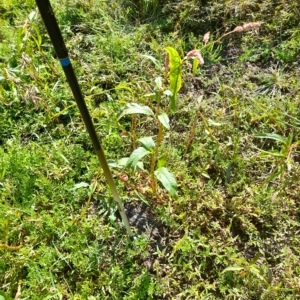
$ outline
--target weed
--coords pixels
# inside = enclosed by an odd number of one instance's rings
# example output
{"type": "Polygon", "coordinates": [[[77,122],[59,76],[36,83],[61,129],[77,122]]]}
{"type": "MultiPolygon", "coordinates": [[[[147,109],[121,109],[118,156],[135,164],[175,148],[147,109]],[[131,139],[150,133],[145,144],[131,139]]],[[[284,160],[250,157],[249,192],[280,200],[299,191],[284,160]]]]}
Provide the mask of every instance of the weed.
{"type": "Polygon", "coordinates": [[[9,299],[268,299],[290,300],[299,298],[299,196],[299,71],[296,63],[299,58],[299,5],[297,1],[200,1],[155,1],[52,1],[89,109],[107,155],[114,163],[113,173],[122,198],[133,219],[143,221],[144,225],[135,230],[142,232],[133,243],[125,239],[110,194],[79,115],[33,1],[0,1],[0,298],[9,299]],[[172,171],[177,186],[158,188],[162,180],[157,174],[159,167],[172,171]],[[263,21],[263,26],[247,32],[238,32],[237,26],[263,21]],[[167,190],[176,191],[177,197],[166,195],[167,190]],[[170,55],[164,65],[166,51],[170,55]]]}
{"type": "MultiPolygon", "coordinates": [[[[162,86],[162,78],[158,77],[155,81],[154,93],[148,94],[149,97],[154,97],[156,104],[156,114],[147,106],[141,106],[135,103],[128,104],[122,111],[119,118],[129,114],[142,114],[147,115],[153,118],[158,127],[157,139],[155,143],[152,137],[143,137],[138,140],[143,146],[134,150],[126,162],[125,167],[136,169],[141,159],[149,153],[151,157],[150,162],[150,170],[149,174],[151,179],[152,192],[156,195],[156,178],[161,182],[166,189],[173,197],[177,197],[177,184],[174,177],[165,167],[166,162],[163,156],[159,159],[158,158],[160,145],[163,139],[165,129],[169,130],[170,128],[168,115],[164,112],[161,112],[162,95],[167,96],[173,95],[170,90],[164,90],[162,86]]],[[[140,163],[139,168],[143,170],[143,166],[140,163]]]]}

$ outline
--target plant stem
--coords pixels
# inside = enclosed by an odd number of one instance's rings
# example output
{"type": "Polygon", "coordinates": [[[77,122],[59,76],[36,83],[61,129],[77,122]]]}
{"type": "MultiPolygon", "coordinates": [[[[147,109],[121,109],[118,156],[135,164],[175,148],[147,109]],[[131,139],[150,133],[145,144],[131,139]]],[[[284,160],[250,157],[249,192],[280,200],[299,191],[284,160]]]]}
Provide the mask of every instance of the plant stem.
{"type": "Polygon", "coordinates": [[[156,181],[154,171],[157,158],[157,155],[160,144],[163,139],[164,131],[163,126],[158,120],[159,129],[156,144],[155,148],[151,157],[150,176],[152,183],[152,190],[155,195],[156,193],[156,181]]]}
{"type": "Polygon", "coordinates": [[[80,215],[72,221],[72,225],[77,223],[79,220],[83,218],[87,211],[89,207],[93,194],[95,191],[97,186],[97,182],[95,181],[93,184],[93,185],[90,192],[88,200],[80,215]]]}
{"type": "MultiPolygon", "coordinates": [[[[210,42],[202,46],[201,50],[205,49],[206,48],[211,45],[213,45],[219,42],[225,37],[235,32],[233,29],[232,31],[225,33],[220,37],[216,40],[210,42]]],[[[200,42],[196,43],[195,48],[196,50],[197,48],[197,47],[199,43],[200,42]]]]}
{"type": "Polygon", "coordinates": [[[192,127],[191,128],[191,129],[187,142],[185,151],[182,157],[182,159],[184,159],[189,149],[190,145],[191,145],[195,135],[195,132],[198,121],[198,119],[200,115],[200,111],[198,111],[195,116],[192,127]]]}
{"type": "Polygon", "coordinates": [[[204,117],[201,113],[200,109],[199,109],[194,119],[191,131],[187,140],[186,147],[185,151],[182,157],[182,159],[184,159],[194,139],[196,127],[198,123],[198,120],[200,117],[206,130],[212,138],[214,141],[218,142],[216,138],[213,135],[213,133],[204,117]]]}
{"type": "Polygon", "coordinates": [[[136,135],[137,119],[136,117],[133,113],[132,118],[131,132],[132,144],[132,148],[134,151],[137,147],[136,146],[136,135]]]}

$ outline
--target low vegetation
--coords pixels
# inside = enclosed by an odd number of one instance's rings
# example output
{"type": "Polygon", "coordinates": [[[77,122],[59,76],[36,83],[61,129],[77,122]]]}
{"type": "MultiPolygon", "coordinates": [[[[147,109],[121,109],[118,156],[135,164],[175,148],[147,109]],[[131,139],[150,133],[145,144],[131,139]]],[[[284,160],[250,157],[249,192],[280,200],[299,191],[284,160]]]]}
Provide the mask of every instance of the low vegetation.
{"type": "Polygon", "coordinates": [[[300,294],[300,219],[299,86],[300,32],[298,24],[300,13],[298,1],[195,1],[147,0],[97,1],[51,1],[88,107],[99,135],[133,230],[138,235],[135,241],[128,239],[89,138],[48,36],[33,0],[0,1],[0,299],[277,299],[298,299],[300,294]]]}

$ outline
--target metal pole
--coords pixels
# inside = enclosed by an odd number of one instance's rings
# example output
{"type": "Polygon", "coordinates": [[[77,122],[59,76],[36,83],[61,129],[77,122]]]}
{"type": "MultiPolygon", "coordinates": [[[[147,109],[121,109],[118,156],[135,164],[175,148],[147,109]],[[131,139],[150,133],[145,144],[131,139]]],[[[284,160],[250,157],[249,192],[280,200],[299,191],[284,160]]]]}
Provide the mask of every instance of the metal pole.
{"type": "Polygon", "coordinates": [[[128,235],[133,238],[133,236],[126,213],[118,193],[111,173],[98,137],[96,132],[85,102],[70,60],[68,56],[68,52],[66,47],[49,0],[35,0],[51,40],[67,79],[73,94],[88,132],[105,175],[107,181],[110,187],[115,201],[128,235]]]}

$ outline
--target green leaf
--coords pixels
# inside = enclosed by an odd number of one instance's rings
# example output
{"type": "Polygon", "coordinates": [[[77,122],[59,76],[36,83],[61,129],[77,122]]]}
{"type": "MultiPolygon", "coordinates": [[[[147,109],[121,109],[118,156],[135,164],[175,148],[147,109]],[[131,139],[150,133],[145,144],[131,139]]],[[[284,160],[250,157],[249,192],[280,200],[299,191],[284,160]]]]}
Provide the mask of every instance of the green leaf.
{"type": "Polygon", "coordinates": [[[118,118],[119,119],[126,115],[131,114],[143,114],[147,115],[154,116],[154,114],[152,110],[147,106],[141,106],[135,103],[128,103],[122,111],[118,118]]]}
{"type": "Polygon", "coordinates": [[[264,138],[271,139],[284,143],[287,141],[287,138],[277,134],[273,133],[261,133],[263,134],[258,134],[254,136],[257,138],[264,138]]]}
{"type": "Polygon", "coordinates": [[[282,172],[282,170],[280,170],[276,172],[270,176],[264,181],[267,183],[272,182],[275,178],[279,177],[282,172]]]}
{"type": "Polygon", "coordinates": [[[34,20],[37,16],[37,12],[36,11],[32,11],[29,15],[28,17],[30,21],[34,20]]]}
{"type": "Polygon", "coordinates": [[[236,266],[231,266],[224,269],[222,273],[230,271],[240,271],[244,269],[245,268],[240,266],[234,265],[236,266]]]}
{"type": "Polygon", "coordinates": [[[154,93],[148,93],[143,96],[148,97],[153,97],[157,95],[154,93]]]}
{"type": "Polygon", "coordinates": [[[175,177],[164,167],[160,167],[155,171],[155,175],[169,193],[175,198],[177,198],[177,183],[175,177]]]}
{"type": "Polygon", "coordinates": [[[158,158],[157,165],[158,169],[159,168],[166,166],[167,162],[166,157],[166,155],[162,155],[162,156],[158,158]]]}
{"type": "Polygon", "coordinates": [[[89,184],[85,182],[81,182],[79,183],[74,185],[73,188],[70,189],[70,191],[72,191],[76,190],[80,188],[89,187],[89,184]]]}
{"type": "MultiPolygon", "coordinates": [[[[117,161],[110,159],[107,160],[107,162],[110,167],[117,168],[121,169],[126,167],[126,165],[129,159],[129,157],[125,157],[123,158],[122,158],[117,161]]],[[[143,162],[138,162],[135,168],[133,169],[144,170],[143,162]]]]}
{"type": "Polygon", "coordinates": [[[224,124],[222,123],[216,122],[210,119],[207,120],[209,125],[216,126],[221,126],[224,124]]]}
{"type": "Polygon", "coordinates": [[[168,115],[165,113],[163,113],[159,115],[158,118],[161,123],[165,128],[169,130],[170,128],[168,115]]]}
{"type": "Polygon", "coordinates": [[[260,270],[256,265],[252,265],[249,270],[250,272],[262,281],[267,282],[267,281],[264,276],[261,275],[261,271],[260,270]]]}
{"type": "Polygon", "coordinates": [[[261,253],[260,252],[256,252],[258,253],[253,257],[249,263],[249,265],[254,265],[261,256],[261,253]]]}
{"type": "Polygon", "coordinates": [[[144,148],[150,151],[154,149],[155,147],[155,143],[152,137],[144,137],[137,140],[140,141],[144,148]]]}
{"type": "Polygon", "coordinates": [[[165,50],[168,53],[169,57],[169,71],[170,89],[173,94],[170,98],[171,100],[171,107],[174,111],[176,108],[176,96],[182,85],[182,61],[177,51],[172,47],[166,47],[165,50]]]}
{"type": "Polygon", "coordinates": [[[192,68],[192,72],[194,76],[196,75],[198,66],[199,64],[199,60],[195,59],[193,59],[192,68]]]}
{"type": "Polygon", "coordinates": [[[155,88],[159,90],[162,86],[162,78],[161,77],[157,77],[155,80],[155,88]]]}
{"type": "Polygon", "coordinates": [[[115,88],[115,90],[126,90],[130,92],[132,94],[134,93],[132,88],[130,87],[128,83],[124,82],[122,82],[118,84],[115,88]]]}
{"type": "Polygon", "coordinates": [[[120,169],[124,168],[129,158],[130,157],[126,157],[122,158],[117,161],[116,161],[112,159],[107,159],[107,162],[109,166],[113,168],[118,168],[120,169]]]}
{"type": "Polygon", "coordinates": [[[155,65],[156,66],[160,67],[159,66],[159,61],[157,59],[150,55],[146,55],[144,54],[140,56],[143,57],[152,61],[155,65]]]}
{"type": "Polygon", "coordinates": [[[2,291],[0,291],[0,300],[11,300],[13,299],[2,291]]]}
{"type": "Polygon", "coordinates": [[[117,162],[115,160],[111,159],[107,159],[107,163],[110,167],[114,167],[118,168],[119,167],[117,162]]]}
{"type": "Polygon", "coordinates": [[[145,171],[143,162],[141,161],[140,160],[137,164],[135,169],[143,171],[145,171]]]}
{"type": "Polygon", "coordinates": [[[148,150],[143,147],[138,147],[140,148],[135,149],[130,156],[126,164],[126,167],[130,168],[135,168],[137,165],[140,159],[144,157],[146,155],[150,153],[148,150]]]}
{"type": "Polygon", "coordinates": [[[173,94],[170,90],[166,90],[162,93],[165,95],[170,97],[174,95],[173,94]]]}
{"type": "Polygon", "coordinates": [[[128,161],[129,157],[125,157],[123,158],[122,158],[117,161],[117,165],[120,167],[124,167],[122,168],[126,167],[126,165],[128,161]]]}
{"type": "Polygon", "coordinates": [[[286,158],[286,155],[283,153],[279,152],[275,150],[269,151],[267,151],[259,149],[257,150],[261,152],[261,156],[265,157],[266,156],[271,156],[281,158],[286,158]]]}

